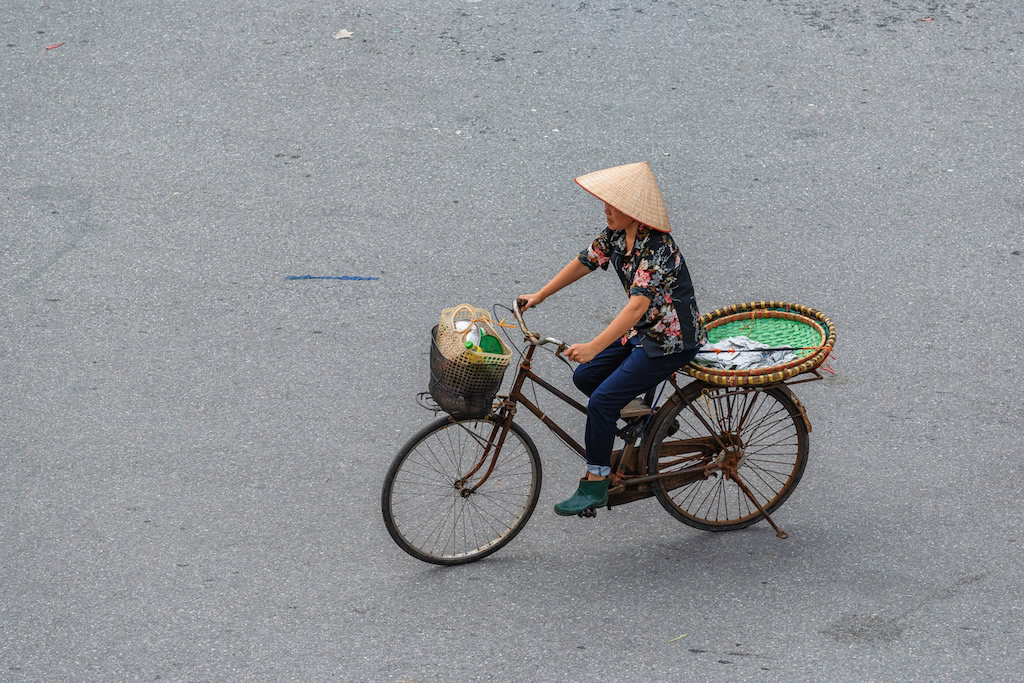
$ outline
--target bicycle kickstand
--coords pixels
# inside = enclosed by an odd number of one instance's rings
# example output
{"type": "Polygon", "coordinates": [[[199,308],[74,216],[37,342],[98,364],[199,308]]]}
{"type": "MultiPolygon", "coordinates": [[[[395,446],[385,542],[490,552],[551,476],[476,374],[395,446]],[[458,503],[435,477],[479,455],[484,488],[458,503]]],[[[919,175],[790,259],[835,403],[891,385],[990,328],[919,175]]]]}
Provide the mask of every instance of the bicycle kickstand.
{"type": "Polygon", "coordinates": [[[767,513],[760,503],[737,474],[733,474],[730,478],[740,487],[743,492],[754,504],[763,516],[776,532],[776,536],[781,539],[785,539],[789,537],[785,531],[781,530],[767,513]]]}

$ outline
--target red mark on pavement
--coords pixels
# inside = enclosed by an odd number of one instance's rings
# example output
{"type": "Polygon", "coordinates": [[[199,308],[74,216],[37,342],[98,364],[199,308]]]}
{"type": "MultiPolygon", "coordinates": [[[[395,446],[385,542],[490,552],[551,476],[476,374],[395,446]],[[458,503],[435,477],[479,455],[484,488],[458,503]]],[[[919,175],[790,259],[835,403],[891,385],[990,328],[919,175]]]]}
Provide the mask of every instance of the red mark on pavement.
{"type": "Polygon", "coordinates": [[[46,50],[52,50],[61,46],[65,44],[66,43],[62,42],[46,47],[46,50]]]}

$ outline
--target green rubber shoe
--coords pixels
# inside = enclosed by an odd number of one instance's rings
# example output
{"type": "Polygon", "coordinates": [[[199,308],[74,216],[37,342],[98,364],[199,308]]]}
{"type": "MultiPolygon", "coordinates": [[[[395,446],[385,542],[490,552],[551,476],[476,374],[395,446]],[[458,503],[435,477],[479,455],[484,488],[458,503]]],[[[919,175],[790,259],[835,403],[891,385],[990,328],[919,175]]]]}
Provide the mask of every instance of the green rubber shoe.
{"type": "Polygon", "coordinates": [[[556,514],[564,516],[578,515],[586,510],[596,508],[607,504],[608,496],[609,481],[606,477],[604,480],[596,481],[580,480],[577,490],[572,497],[555,505],[554,510],[556,514]]]}

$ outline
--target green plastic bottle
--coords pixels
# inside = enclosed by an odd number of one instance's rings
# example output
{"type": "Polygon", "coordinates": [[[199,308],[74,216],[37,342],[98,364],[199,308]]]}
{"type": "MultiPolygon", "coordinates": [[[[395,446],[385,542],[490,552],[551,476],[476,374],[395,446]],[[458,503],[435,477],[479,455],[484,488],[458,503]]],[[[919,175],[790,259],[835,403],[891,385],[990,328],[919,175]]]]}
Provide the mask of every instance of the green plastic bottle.
{"type": "Polygon", "coordinates": [[[484,353],[502,354],[504,353],[504,349],[499,339],[491,335],[483,334],[480,339],[479,347],[484,353]]]}

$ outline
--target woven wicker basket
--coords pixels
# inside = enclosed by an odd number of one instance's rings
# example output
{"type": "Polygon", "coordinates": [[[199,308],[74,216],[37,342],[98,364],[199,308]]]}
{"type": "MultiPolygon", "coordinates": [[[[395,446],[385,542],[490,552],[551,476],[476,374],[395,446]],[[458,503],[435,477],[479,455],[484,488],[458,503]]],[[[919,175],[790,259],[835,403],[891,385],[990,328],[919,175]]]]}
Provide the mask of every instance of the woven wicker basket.
{"type": "Polygon", "coordinates": [[[681,370],[701,381],[724,386],[757,386],[779,382],[814,370],[826,360],[835,344],[836,332],[831,320],[815,309],[791,303],[768,301],[761,301],[728,306],[714,311],[702,317],[701,321],[707,330],[708,340],[712,344],[732,336],[745,336],[773,348],[794,348],[795,359],[783,364],[747,370],[726,370],[709,365],[715,357],[702,354],[681,370]]]}

